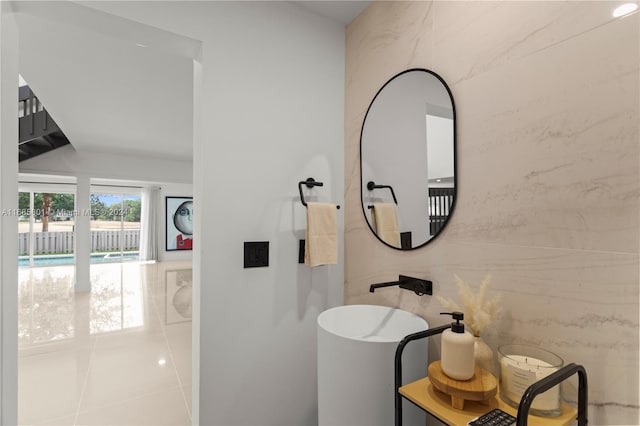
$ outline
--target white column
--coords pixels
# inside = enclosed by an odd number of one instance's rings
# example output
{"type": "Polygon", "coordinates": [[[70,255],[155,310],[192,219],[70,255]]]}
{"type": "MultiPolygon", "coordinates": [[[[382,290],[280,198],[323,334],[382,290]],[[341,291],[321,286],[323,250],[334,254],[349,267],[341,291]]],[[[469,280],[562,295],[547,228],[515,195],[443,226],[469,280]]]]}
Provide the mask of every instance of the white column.
{"type": "Polygon", "coordinates": [[[90,178],[86,176],[77,176],[75,203],[77,214],[75,218],[75,233],[74,237],[75,245],[75,292],[87,292],[91,290],[90,275],[90,255],[91,251],[90,216],[90,178]]]}
{"type": "Polygon", "coordinates": [[[29,195],[29,206],[30,210],[29,219],[29,235],[28,233],[29,241],[28,255],[29,257],[29,265],[30,267],[34,266],[35,241],[34,227],[35,223],[35,219],[34,192],[30,190],[29,195]]]}
{"type": "Polygon", "coordinates": [[[18,78],[18,48],[17,27],[9,5],[5,2],[0,2],[0,181],[0,209],[5,213],[0,216],[0,290],[1,308],[0,393],[0,425],[17,425],[17,290],[18,226],[17,215],[9,213],[18,207],[18,125],[17,108],[19,83],[18,78]]]}

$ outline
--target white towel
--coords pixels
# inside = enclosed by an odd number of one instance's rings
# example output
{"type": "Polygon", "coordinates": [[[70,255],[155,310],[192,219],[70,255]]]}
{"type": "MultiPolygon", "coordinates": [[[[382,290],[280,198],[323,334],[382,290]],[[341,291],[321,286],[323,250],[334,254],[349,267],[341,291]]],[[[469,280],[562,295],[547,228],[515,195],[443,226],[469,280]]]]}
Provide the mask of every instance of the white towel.
{"type": "Polygon", "coordinates": [[[374,203],[372,211],[372,218],[373,226],[378,237],[388,244],[395,247],[401,247],[400,240],[400,236],[397,218],[396,205],[391,203],[374,203]]]}
{"type": "Polygon", "coordinates": [[[335,204],[307,202],[307,222],[305,252],[305,264],[311,266],[315,266],[327,264],[337,264],[338,252],[337,227],[337,209],[335,204]]]}

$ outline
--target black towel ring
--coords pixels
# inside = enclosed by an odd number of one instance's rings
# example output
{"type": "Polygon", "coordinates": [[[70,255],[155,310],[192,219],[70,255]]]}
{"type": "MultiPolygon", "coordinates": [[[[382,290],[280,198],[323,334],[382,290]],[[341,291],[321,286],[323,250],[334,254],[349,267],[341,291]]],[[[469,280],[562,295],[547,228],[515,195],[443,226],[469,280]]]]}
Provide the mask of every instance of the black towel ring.
{"type": "Polygon", "coordinates": [[[367,182],[367,188],[370,192],[371,191],[375,189],[389,189],[391,192],[391,194],[395,204],[397,205],[398,203],[395,193],[393,189],[390,185],[380,185],[376,184],[372,181],[367,182]]]}
{"type": "MultiPolygon", "coordinates": [[[[323,186],[324,184],[323,182],[315,181],[315,179],[311,177],[310,177],[305,181],[300,181],[298,184],[299,191],[301,203],[307,208],[307,204],[304,198],[303,192],[302,189],[302,185],[306,185],[308,189],[309,188],[312,188],[316,186],[323,186]]],[[[340,205],[336,205],[336,209],[340,209],[340,205]]]]}

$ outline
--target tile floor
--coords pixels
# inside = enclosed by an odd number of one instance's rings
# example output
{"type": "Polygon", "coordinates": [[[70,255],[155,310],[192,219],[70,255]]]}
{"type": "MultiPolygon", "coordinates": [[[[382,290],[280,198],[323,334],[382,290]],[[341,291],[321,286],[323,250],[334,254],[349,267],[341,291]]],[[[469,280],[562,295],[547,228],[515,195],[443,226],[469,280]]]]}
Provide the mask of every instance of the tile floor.
{"type": "Polygon", "coordinates": [[[19,273],[19,331],[18,406],[19,425],[191,425],[191,262],[166,262],[150,263],[128,262],[123,263],[91,265],[92,289],[91,293],[75,293],[73,289],[73,266],[22,268],[19,273]]]}

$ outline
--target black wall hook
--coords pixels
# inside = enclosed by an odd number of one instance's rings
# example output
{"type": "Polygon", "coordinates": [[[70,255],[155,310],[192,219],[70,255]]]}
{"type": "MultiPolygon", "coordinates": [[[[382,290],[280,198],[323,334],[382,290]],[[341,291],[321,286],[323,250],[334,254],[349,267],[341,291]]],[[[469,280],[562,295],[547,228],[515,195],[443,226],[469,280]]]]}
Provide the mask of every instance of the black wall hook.
{"type": "MultiPolygon", "coordinates": [[[[306,185],[308,189],[309,188],[313,188],[315,186],[324,186],[323,182],[316,181],[314,178],[310,177],[304,181],[300,181],[298,184],[299,191],[301,203],[307,208],[307,204],[304,198],[303,192],[302,189],[302,185],[306,185]]],[[[340,205],[337,205],[336,208],[340,210],[340,205]]]]}

